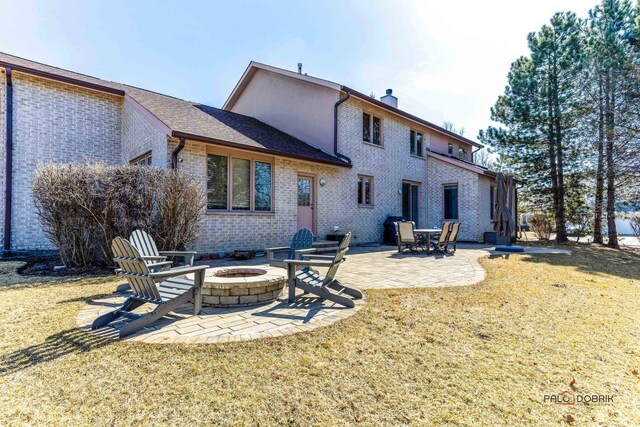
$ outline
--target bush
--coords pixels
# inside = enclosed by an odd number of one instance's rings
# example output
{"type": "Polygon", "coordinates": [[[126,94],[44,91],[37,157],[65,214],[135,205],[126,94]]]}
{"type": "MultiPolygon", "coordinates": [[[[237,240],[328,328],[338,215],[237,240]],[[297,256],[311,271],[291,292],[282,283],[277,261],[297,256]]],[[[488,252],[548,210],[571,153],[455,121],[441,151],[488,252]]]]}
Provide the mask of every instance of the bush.
{"type": "Polygon", "coordinates": [[[542,215],[538,214],[533,216],[530,220],[530,225],[533,232],[538,236],[539,240],[544,241],[550,240],[550,236],[553,230],[553,225],[551,221],[547,215],[542,215]]]}
{"type": "Polygon", "coordinates": [[[182,250],[197,237],[197,228],[205,209],[205,198],[198,184],[186,175],[169,170],[132,166],[108,166],[101,164],[79,165],[48,164],[37,169],[32,186],[37,211],[44,233],[59,250],[63,263],[70,267],[86,267],[93,264],[113,265],[109,243],[117,236],[128,237],[133,230],[139,228],[148,232],[155,240],[160,250],[182,250]]]}

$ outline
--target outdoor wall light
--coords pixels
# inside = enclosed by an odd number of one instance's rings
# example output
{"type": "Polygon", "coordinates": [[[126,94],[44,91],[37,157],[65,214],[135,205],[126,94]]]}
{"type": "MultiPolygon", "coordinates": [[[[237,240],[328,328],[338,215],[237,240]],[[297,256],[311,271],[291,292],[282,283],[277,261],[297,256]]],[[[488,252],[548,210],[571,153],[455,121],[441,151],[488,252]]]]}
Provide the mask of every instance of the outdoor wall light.
{"type": "Polygon", "coordinates": [[[401,195],[402,195],[402,188],[398,189],[398,194],[401,195]]]}
{"type": "Polygon", "coordinates": [[[326,179],[322,178],[320,178],[319,182],[320,186],[325,186],[326,184],[326,179]]]}

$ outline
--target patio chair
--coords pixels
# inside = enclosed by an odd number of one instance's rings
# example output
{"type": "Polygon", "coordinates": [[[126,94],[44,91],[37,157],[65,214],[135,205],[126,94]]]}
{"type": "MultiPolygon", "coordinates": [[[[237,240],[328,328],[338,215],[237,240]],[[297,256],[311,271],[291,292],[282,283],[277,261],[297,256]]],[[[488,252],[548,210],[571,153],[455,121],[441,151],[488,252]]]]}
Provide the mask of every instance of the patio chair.
{"type": "Polygon", "coordinates": [[[396,232],[396,237],[398,249],[398,253],[402,253],[404,249],[408,249],[409,251],[413,251],[417,248],[422,248],[422,244],[416,237],[414,232],[415,228],[415,224],[412,220],[408,222],[395,222],[396,232]]]}
{"type": "Polygon", "coordinates": [[[304,228],[299,230],[295,233],[290,246],[276,247],[265,249],[269,266],[286,268],[285,259],[302,259],[301,257],[302,253],[308,252],[312,249],[313,239],[313,233],[308,229],[304,228]],[[284,259],[278,259],[274,258],[277,252],[288,252],[284,259]]]}
{"type": "Polygon", "coordinates": [[[140,253],[147,263],[167,263],[170,268],[173,262],[169,261],[166,261],[167,257],[179,257],[183,258],[183,264],[187,266],[192,266],[197,252],[191,251],[159,251],[154,241],[149,234],[142,230],[139,229],[132,232],[129,241],[140,253]]]}
{"type": "Polygon", "coordinates": [[[150,271],[145,260],[137,249],[126,240],[116,236],[111,245],[114,260],[120,267],[116,274],[125,277],[131,287],[132,293],[118,309],[100,316],[93,322],[91,328],[96,329],[107,325],[122,318],[131,320],[121,325],[113,325],[118,331],[119,337],[124,337],[154,322],[183,304],[193,300],[194,315],[199,314],[201,307],[201,288],[207,266],[190,266],[180,267],[165,271],[154,272],[150,271]],[[152,311],[145,313],[133,313],[133,310],[146,303],[157,305],[152,311]],[[183,276],[190,273],[195,273],[195,280],[190,280],[183,276]]]}
{"type": "Polygon", "coordinates": [[[452,222],[444,222],[442,226],[442,230],[439,235],[437,239],[431,241],[432,249],[433,252],[444,254],[447,253],[447,246],[449,239],[450,231],[452,222]]]}
{"type": "Polygon", "coordinates": [[[455,253],[456,249],[457,242],[457,238],[459,233],[459,229],[461,224],[460,222],[454,222],[451,228],[451,230],[448,238],[445,247],[446,252],[453,254],[455,253]],[[453,245],[453,251],[449,250],[449,246],[453,245]]]}
{"type": "Polygon", "coordinates": [[[335,276],[339,267],[345,260],[344,255],[348,250],[351,236],[351,232],[348,232],[340,244],[335,255],[303,255],[304,259],[288,259],[284,261],[288,269],[289,302],[295,301],[295,292],[296,288],[300,288],[306,293],[310,293],[350,308],[355,306],[354,299],[361,299],[363,296],[362,292],[354,288],[346,286],[336,279],[335,276]],[[311,267],[325,267],[329,269],[323,278],[318,272],[311,269],[311,267]],[[296,267],[302,267],[299,271],[296,267]],[[345,295],[352,297],[348,299],[345,295]]]}

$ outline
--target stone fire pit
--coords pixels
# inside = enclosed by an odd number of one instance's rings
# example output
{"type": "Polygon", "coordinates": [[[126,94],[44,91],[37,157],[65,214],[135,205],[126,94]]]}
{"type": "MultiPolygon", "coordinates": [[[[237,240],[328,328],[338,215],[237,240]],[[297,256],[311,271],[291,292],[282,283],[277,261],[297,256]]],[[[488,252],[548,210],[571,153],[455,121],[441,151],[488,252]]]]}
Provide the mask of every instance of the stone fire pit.
{"type": "MultiPolygon", "coordinates": [[[[221,267],[206,269],[205,278],[202,289],[203,301],[203,306],[221,308],[249,306],[271,302],[278,297],[286,283],[286,271],[280,268],[270,267],[221,267]]],[[[193,279],[193,273],[187,277],[193,279]]]]}

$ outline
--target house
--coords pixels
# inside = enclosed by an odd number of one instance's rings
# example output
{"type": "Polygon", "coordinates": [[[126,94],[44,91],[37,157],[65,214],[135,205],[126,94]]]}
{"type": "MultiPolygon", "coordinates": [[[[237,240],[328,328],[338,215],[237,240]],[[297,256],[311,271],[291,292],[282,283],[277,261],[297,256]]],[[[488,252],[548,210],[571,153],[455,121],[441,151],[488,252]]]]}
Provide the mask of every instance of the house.
{"type": "Polygon", "coordinates": [[[438,227],[446,218],[462,221],[460,240],[479,241],[491,227],[493,173],[472,163],[472,152],[481,145],[397,108],[397,100],[390,91],[379,101],[346,86],[302,74],[251,62],[221,110],[119,83],[110,82],[6,54],[0,53],[0,150],[6,169],[0,180],[0,212],[5,250],[48,249],[52,248],[39,227],[29,185],[37,165],[46,162],[83,162],[126,163],[178,169],[196,178],[207,195],[207,212],[194,249],[204,252],[262,248],[286,243],[299,227],[308,227],[321,237],[338,230],[352,230],[354,243],[380,242],[382,238],[382,224],[388,215],[402,215],[421,226],[438,227]]]}

